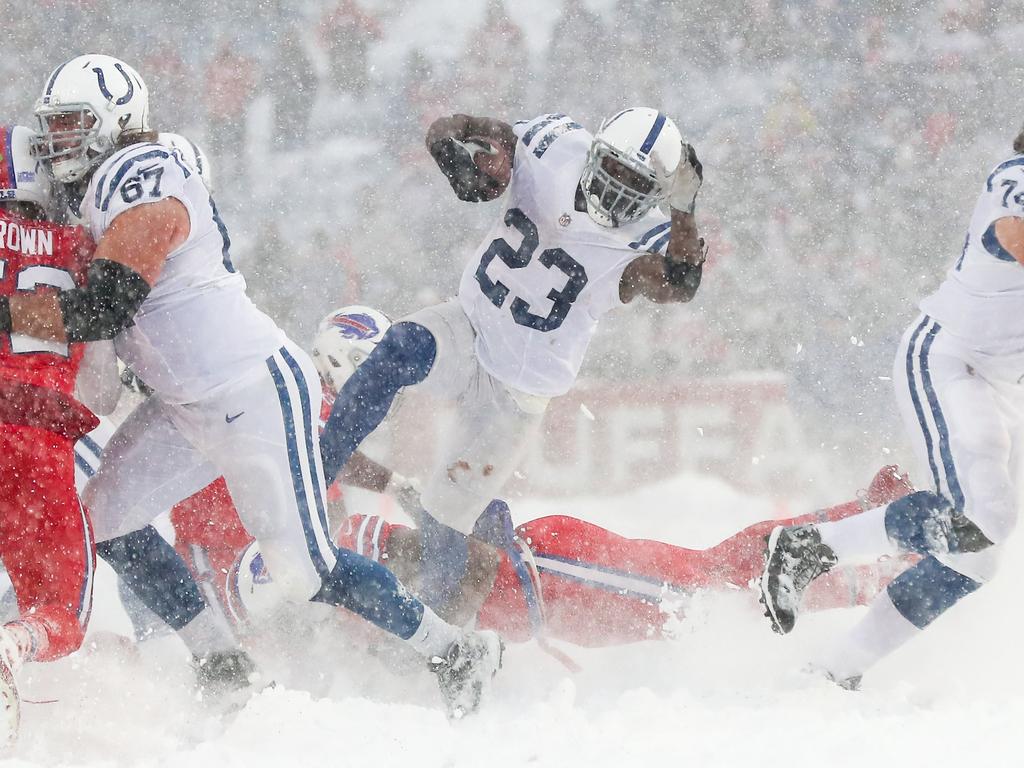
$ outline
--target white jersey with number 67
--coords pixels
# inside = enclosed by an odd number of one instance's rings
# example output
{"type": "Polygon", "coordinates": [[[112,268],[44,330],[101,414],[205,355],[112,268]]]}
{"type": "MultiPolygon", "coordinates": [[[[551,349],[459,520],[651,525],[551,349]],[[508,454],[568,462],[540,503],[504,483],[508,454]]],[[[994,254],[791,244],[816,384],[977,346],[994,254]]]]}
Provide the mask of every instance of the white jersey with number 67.
{"type": "Polygon", "coordinates": [[[958,337],[972,349],[997,354],[1024,351],[1024,267],[1000,245],[995,235],[995,225],[999,219],[1009,217],[1024,218],[1024,155],[1016,155],[996,166],[985,181],[973,213],[962,252],[949,271],[945,280],[936,292],[921,302],[921,309],[939,323],[943,329],[958,337]]]}
{"type": "Polygon", "coordinates": [[[669,240],[670,221],[656,208],[637,221],[614,228],[601,226],[575,207],[576,193],[593,136],[566,115],[548,114],[512,126],[518,139],[512,175],[501,215],[464,271],[459,288],[459,300],[476,333],[476,354],[483,368],[506,385],[533,395],[552,397],[566,393],[574,383],[600,316],[621,304],[618,287],[627,264],[645,252],[664,252],[669,240]]]}
{"type": "Polygon", "coordinates": [[[94,173],[82,204],[83,215],[97,243],[117,216],[130,208],[170,198],[180,201],[188,211],[190,230],[185,242],[169,254],[158,278],[133,319],[133,324],[115,338],[117,355],[167,403],[187,403],[199,401],[263,364],[285,341],[284,333],[246,296],[244,280],[232,265],[229,252],[230,239],[213,200],[198,173],[186,166],[177,151],[157,143],[137,143],[115,153],[94,173]]]}

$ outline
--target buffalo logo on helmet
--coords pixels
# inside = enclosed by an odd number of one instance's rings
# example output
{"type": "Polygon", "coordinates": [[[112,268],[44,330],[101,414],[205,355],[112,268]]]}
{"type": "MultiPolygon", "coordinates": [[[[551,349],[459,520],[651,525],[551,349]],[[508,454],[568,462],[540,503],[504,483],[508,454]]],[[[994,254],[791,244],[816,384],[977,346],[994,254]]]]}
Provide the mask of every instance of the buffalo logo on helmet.
{"type": "Polygon", "coordinates": [[[273,581],[267,568],[266,567],[261,553],[257,553],[249,564],[249,568],[253,581],[253,585],[268,584],[273,581]]]}
{"type": "Polygon", "coordinates": [[[379,335],[380,331],[376,321],[370,315],[360,313],[334,315],[330,320],[330,325],[339,329],[343,337],[348,339],[361,340],[371,339],[379,335]]]}

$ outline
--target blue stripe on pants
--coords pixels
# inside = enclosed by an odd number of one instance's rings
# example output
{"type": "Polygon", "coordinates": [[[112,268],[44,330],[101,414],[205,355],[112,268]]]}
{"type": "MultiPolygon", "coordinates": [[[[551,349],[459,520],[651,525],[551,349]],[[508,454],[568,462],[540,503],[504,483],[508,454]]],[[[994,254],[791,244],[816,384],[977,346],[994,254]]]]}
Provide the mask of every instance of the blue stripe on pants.
{"type": "Polygon", "coordinates": [[[930,318],[926,316],[915,330],[910,339],[906,356],[906,373],[912,401],[925,442],[927,456],[936,491],[941,492],[940,480],[937,467],[933,457],[933,443],[931,434],[917,390],[917,383],[913,365],[914,361],[914,351],[919,335],[930,321],[930,318]]]}
{"type": "Polygon", "coordinates": [[[286,437],[286,444],[295,498],[309,554],[315,568],[322,579],[326,578],[331,570],[324,559],[319,546],[311,517],[303,474],[299,455],[294,414],[291,401],[283,375],[276,361],[272,356],[267,361],[268,368],[276,386],[281,407],[286,437]]]}
{"type": "MultiPolygon", "coordinates": [[[[282,347],[280,351],[283,358],[294,376],[301,404],[303,421],[303,433],[308,463],[319,522],[325,539],[333,552],[336,552],[331,534],[326,512],[326,507],[318,478],[314,475],[318,472],[317,456],[314,450],[313,433],[313,424],[316,423],[318,428],[319,414],[313,414],[306,379],[298,363],[286,349],[282,347]]],[[[319,444],[315,449],[319,452],[319,444]]]]}
{"type": "Polygon", "coordinates": [[[83,628],[87,628],[92,607],[93,583],[95,567],[94,546],[90,522],[85,510],[80,501],[78,502],[83,528],[85,562],[83,572],[83,583],[76,611],[80,624],[83,628]]]}
{"type": "Polygon", "coordinates": [[[939,436],[939,451],[946,482],[955,507],[959,512],[963,512],[965,499],[959,481],[956,469],[951,452],[948,426],[945,419],[931,380],[928,357],[932,343],[941,329],[938,323],[935,323],[923,342],[920,355],[920,367],[924,391],[926,395],[939,436]]]}

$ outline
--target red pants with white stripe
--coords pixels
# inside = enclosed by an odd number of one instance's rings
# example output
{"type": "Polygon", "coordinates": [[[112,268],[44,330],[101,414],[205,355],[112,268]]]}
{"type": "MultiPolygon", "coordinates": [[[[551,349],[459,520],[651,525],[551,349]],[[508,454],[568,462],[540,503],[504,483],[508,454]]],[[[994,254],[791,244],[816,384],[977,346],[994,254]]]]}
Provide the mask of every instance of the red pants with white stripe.
{"type": "MultiPolygon", "coordinates": [[[[527,522],[515,530],[527,567],[519,566],[504,552],[495,583],[477,616],[477,626],[498,631],[508,641],[530,640],[542,622],[544,635],[584,646],[604,646],[660,637],[669,616],[672,599],[701,590],[744,589],[763,570],[765,538],[776,525],[841,519],[863,510],[859,502],[852,502],[787,521],[766,521],[751,526],[711,548],[698,551],[651,540],[629,539],[578,518],[551,516],[527,522]]],[[[865,604],[911,563],[913,559],[895,559],[867,566],[834,570],[814,582],[805,597],[805,609],[816,610],[865,604]]],[[[387,552],[388,538],[399,527],[377,517],[351,516],[338,534],[338,544],[374,558],[387,552]]]]}
{"type": "MultiPolygon", "coordinates": [[[[547,517],[525,523],[516,530],[519,541],[527,542],[539,585],[540,610],[546,636],[585,646],[602,646],[658,638],[680,597],[702,590],[744,590],[763,570],[765,538],[777,524],[797,524],[822,519],[816,514],[788,521],[767,521],[753,525],[709,549],[695,550],[650,540],[629,539],[582,520],[561,516],[547,517]]],[[[833,570],[813,583],[805,597],[804,608],[811,611],[865,604],[910,563],[896,559],[868,566],[833,570]]],[[[503,557],[494,587],[478,614],[478,626],[494,629],[511,641],[530,639],[533,633],[528,595],[510,557],[503,557]]],[[[838,519],[861,511],[856,502],[826,510],[827,519],[838,519]]]]}
{"type": "MultiPolygon", "coordinates": [[[[542,622],[544,635],[586,646],[618,644],[661,636],[674,598],[701,590],[744,590],[762,572],[766,536],[775,526],[838,520],[861,512],[862,503],[853,501],[797,518],[757,523],[710,548],[695,550],[651,540],[630,539],[580,519],[564,516],[551,516],[527,522],[515,530],[525,566],[503,553],[495,582],[477,617],[478,626],[497,630],[509,641],[530,640],[542,622]]],[[[222,480],[177,506],[172,513],[179,548],[202,583],[212,582],[217,601],[228,607],[229,591],[225,578],[252,538],[241,525],[222,480]]],[[[810,611],[865,604],[917,558],[910,556],[864,566],[837,568],[813,582],[804,599],[804,607],[810,611]]],[[[401,527],[376,516],[351,515],[336,536],[338,545],[385,563],[389,537],[401,527]]],[[[876,506],[908,493],[912,487],[892,469],[880,471],[866,497],[867,506],[876,506]]]]}
{"type": "Polygon", "coordinates": [[[81,646],[92,603],[93,576],[95,568],[95,547],[87,514],[79,501],[75,486],[73,439],[39,427],[0,424],[0,556],[10,576],[18,603],[21,622],[32,637],[34,646],[28,658],[38,661],[49,661],[69,654],[81,646]]]}
{"type": "Polygon", "coordinates": [[[193,573],[208,603],[213,604],[214,599],[222,608],[228,605],[227,577],[241,554],[254,539],[241,523],[223,477],[174,506],[169,516],[175,531],[175,547],[193,573]]]}

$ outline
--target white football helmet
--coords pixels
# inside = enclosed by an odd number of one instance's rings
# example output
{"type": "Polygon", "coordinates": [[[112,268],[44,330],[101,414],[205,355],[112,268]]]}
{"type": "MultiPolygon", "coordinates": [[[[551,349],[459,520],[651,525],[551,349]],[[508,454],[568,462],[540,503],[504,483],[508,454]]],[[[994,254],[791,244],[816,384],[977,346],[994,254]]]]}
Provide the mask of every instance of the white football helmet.
{"type": "Polygon", "coordinates": [[[1,137],[0,152],[0,207],[9,203],[36,205],[39,210],[31,215],[34,218],[46,219],[52,212],[51,181],[43,166],[34,155],[32,147],[35,139],[35,133],[25,126],[0,126],[1,137]]]}
{"type": "Polygon", "coordinates": [[[312,348],[312,359],[323,380],[335,394],[339,393],[347,380],[352,376],[356,369],[370,354],[391,326],[391,321],[382,313],[370,307],[352,305],[333,311],[321,321],[312,348]]]}
{"type": "Polygon", "coordinates": [[[158,143],[173,149],[178,149],[185,164],[191,169],[197,172],[209,192],[213,193],[212,178],[212,169],[206,155],[199,146],[184,136],[176,133],[162,132],[158,134],[158,143]]]}
{"type": "Polygon", "coordinates": [[[63,184],[85,179],[93,169],[114,150],[119,137],[126,131],[149,131],[149,110],[148,89],[138,73],[122,60],[99,54],[87,54],[72,59],[58,67],[49,76],[34,111],[39,121],[41,134],[37,151],[41,159],[50,161],[55,179],[63,184]]]}
{"type": "Polygon", "coordinates": [[[675,172],[682,155],[682,135],[672,120],[656,110],[648,108],[628,108],[605,120],[593,139],[580,184],[585,196],[589,214],[597,223],[610,227],[637,220],[667,198],[675,172]]]}

